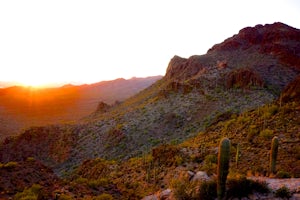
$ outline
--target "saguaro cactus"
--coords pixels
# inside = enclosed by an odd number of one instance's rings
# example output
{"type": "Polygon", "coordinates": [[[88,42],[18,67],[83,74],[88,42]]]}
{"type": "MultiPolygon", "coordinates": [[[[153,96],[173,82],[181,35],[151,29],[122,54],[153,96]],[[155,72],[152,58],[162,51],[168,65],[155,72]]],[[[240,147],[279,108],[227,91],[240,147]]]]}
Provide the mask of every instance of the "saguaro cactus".
{"type": "Polygon", "coordinates": [[[240,146],[241,145],[237,144],[236,151],[236,155],[235,160],[236,164],[236,168],[238,168],[238,164],[240,156],[241,156],[240,150],[240,146]]]}
{"type": "Polygon", "coordinates": [[[218,158],[217,175],[217,191],[218,199],[223,199],[225,195],[226,189],[226,183],[227,177],[229,170],[230,152],[230,140],[227,138],[223,138],[220,143],[219,148],[218,158]]]}
{"type": "Polygon", "coordinates": [[[275,174],[276,170],[276,163],[278,151],[279,142],[278,137],[274,136],[276,137],[273,137],[271,145],[270,156],[270,174],[275,174]]]}

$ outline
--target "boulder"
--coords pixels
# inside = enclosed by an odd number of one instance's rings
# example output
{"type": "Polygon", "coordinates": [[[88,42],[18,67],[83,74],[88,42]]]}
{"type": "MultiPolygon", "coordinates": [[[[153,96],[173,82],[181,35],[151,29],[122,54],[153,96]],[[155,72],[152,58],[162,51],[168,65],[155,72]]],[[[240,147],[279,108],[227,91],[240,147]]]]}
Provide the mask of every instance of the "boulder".
{"type": "Polygon", "coordinates": [[[169,200],[172,193],[172,190],[170,189],[165,189],[167,190],[163,190],[159,195],[159,199],[162,200],[169,200]]]}

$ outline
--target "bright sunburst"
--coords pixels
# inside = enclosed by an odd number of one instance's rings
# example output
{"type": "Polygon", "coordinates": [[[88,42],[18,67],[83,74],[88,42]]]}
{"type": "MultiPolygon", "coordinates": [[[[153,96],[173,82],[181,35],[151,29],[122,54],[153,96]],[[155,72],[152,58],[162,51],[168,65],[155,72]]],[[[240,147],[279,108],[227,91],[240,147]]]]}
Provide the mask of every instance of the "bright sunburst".
{"type": "Polygon", "coordinates": [[[28,77],[23,77],[19,79],[18,83],[23,86],[28,87],[41,88],[46,87],[50,85],[49,83],[50,82],[46,80],[42,77],[36,76],[32,76],[28,77]]]}

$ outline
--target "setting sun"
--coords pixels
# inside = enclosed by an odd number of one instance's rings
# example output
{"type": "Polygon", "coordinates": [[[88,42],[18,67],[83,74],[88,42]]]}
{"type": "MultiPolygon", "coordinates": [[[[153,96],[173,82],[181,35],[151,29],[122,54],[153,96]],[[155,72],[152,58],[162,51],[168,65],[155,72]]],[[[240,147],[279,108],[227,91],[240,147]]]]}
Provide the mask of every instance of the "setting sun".
{"type": "Polygon", "coordinates": [[[299,4],[295,1],[277,1],[267,2],[261,1],[241,2],[236,0],[212,2],[204,2],[196,0],[187,1],[140,1],[136,0],[124,1],[60,1],[56,0],[47,2],[34,0],[24,1],[0,1],[0,53],[1,57],[0,62],[1,69],[0,82],[17,82],[24,85],[38,86],[73,83],[90,83],[119,78],[143,77],[158,75],[164,75],[170,59],[175,55],[183,57],[205,54],[208,49],[225,38],[236,33],[242,27],[281,21],[295,27],[300,27],[299,20],[299,4]]]}
{"type": "MultiPolygon", "coordinates": [[[[43,76],[43,75],[37,72],[38,73],[26,73],[26,70],[25,72],[16,74],[14,76],[17,81],[15,81],[17,85],[21,85],[21,86],[38,88],[49,87],[53,86],[60,85],[64,82],[57,80],[57,77],[53,76],[53,75],[48,73],[48,75],[47,76],[43,76]]],[[[32,71],[34,71],[33,69],[32,71]]]]}

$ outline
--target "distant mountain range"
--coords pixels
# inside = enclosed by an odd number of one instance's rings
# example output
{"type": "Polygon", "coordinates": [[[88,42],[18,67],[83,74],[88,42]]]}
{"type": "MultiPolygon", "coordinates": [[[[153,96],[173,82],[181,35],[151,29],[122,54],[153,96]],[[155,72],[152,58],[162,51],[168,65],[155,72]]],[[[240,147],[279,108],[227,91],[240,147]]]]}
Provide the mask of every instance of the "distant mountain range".
{"type": "Polygon", "coordinates": [[[96,110],[99,103],[103,102],[107,104],[113,104],[116,102],[120,102],[142,90],[163,77],[160,76],[152,76],[154,77],[125,79],[118,79],[110,81],[105,81],[88,85],[81,85],[77,86],[71,85],[66,85],[56,88],[42,88],[38,89],[29,87],[14,86],[0,89],[0,120],[1,124],[0,131],[0,139],[6,136],[16,134],[22,129],[32,126],[38,126],[50,124],[71,122],[75,120],[78,120],[90,114],[96,110]]]}

